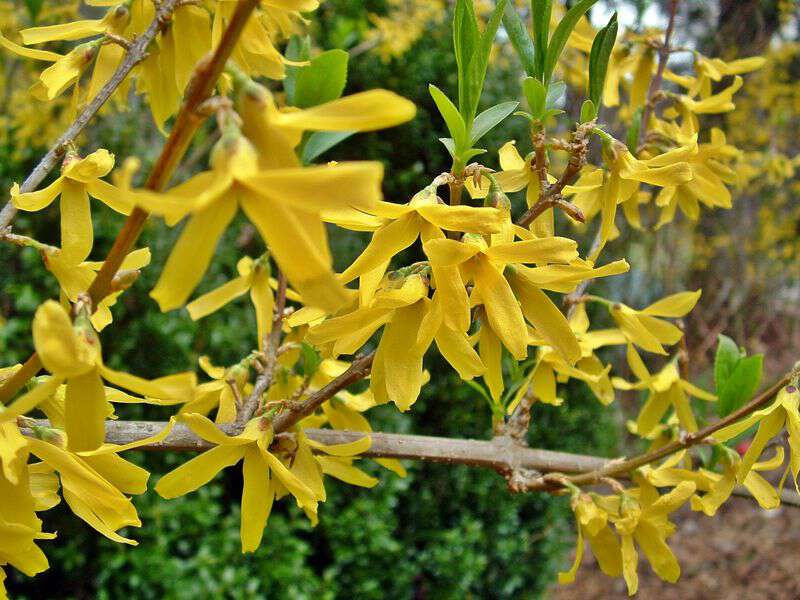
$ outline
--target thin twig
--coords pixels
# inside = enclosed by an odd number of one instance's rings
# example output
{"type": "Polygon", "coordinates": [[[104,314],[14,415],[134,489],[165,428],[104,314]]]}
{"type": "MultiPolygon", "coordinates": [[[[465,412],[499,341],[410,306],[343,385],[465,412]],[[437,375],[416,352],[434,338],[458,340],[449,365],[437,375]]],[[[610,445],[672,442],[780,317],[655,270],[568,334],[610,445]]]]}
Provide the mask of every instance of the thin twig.
{"type": "MultiPolygon", "coordinates": [[[[170,20],[170,16],[180,2],[179,0],[165,0],[159,6],[155,17],[148,28],[131,43],[125,57],[111,77],[40,161],[21,185],[20,192],[25,193],[34,191],[49,173],[58,165],[65,150],[78,136],[127,77],[133,68],[147,56],[147,49],[149,45],[170,20]]],[[[0,213],[0,230],[8,228],[18,211],[11,201],[8,201],[0,213]]]]}
{"type": "Polygon", "coordinates": [[[273,421],[273,428],[276,433],[287,431],[302,419],[312,414],[325,402],[350,385],[367,377],[370,373],[375,353],[372,352],[366,355],[356,357],[347,370],[314,393],[301,403],[287,407],[287,410],[277,415],[273,421]]]}
{"type": "Polygon", "coordinates": [[[262,344],[264,349],[264,369],[257,377],[251,394],[245,400],[238,414],[237,423],[241,429],[251,419],[261,405],[262,395],[271,387],[277,364],[277,360],[286,302],[287,279],[282,270],[278,275],[278,286],[274,310],[272,326],[269,333],[265,334],[262,344]]]}
{"type": "Polygon", "coordinates": [[[642,117],[637,146],[640,144],[646,133],[649,126],[649,122],[655,107],[655,101],[658,94],[660,93],[664,75],[670,55],[670,46],[671,40],[675,27],[677,13],[680,0],[671,0],[669,20],[663,44],[659,47],[658,54],[659,60],[656,73],[649,86],[647,97],[642,113],[642,117]]]}

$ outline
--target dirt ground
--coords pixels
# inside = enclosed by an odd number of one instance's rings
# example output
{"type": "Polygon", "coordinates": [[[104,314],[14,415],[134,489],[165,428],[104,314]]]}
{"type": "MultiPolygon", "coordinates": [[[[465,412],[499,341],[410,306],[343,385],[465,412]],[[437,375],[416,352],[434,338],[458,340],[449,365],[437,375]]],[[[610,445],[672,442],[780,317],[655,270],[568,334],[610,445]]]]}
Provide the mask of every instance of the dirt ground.
{"type": "MultiPolygon", "coordinates": [[[[676,585],[668,584],[658,579],[642,558],[639,568],[639,599],[678,600],[761,600],[800,599],[800,507],[785,506],[773,511],[763,511],[751,500],[735,498],[730,500],[713,519],[685,509],[675,515],[677,531],[669,542],[682,567],[682,576],[676,585]]],[[[588,550],[576,581],[573,585],[556,587],[550,593],[551,600],[578,600],[627,598],[625,581],[607,578],[598,568],[588,550]]]]}

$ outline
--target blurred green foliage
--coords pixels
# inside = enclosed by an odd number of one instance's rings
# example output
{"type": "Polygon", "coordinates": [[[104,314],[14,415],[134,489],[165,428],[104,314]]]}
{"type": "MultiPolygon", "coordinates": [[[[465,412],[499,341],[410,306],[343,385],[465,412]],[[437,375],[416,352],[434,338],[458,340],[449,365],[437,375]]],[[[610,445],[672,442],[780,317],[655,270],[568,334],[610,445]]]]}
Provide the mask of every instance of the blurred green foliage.
{"type": "MultiPolygon", "coordinates": [[[[470,468],[411,463],[406,479],[374,467],[381,482],[373,491],[332,483],[316,529],[287,501],[275,507],[259,552],[242,556],[239,541],[240,474],[233,469],[199,492],[168,502],[151,493],[135,500],[144,528],[124,533],[139,540],[138,548],[117,545],[101,537],[61,506],[44,515],[47,531],[58,531],[58,539],[43,545],[52,567],[32,580],[10,572],[9,588],[14,598],[314,598],[538,598],[565,560],[561,551],[573,544],[567,501],[536,495],[510,495],[499,475],[470,468]]],[[[413,99],[419,108],[417,119],[401,128],[354,137],[321,159],[380,159],[390,163],[385,186],[387,200],[404,201],[449,166],[450,158],[437,140],[445,131],[427,92],[427,82],[435,82],[452,96],[456,86],[449,28],[444,26],[428,31],[405,56],[385,62],[368,52],[351,60],[347,93],[382,86],[413,99]]],[[[152,287],[177,233],[154,221],[148,225],[141,242],[153,250],[153,264],[114,310],[115,323],[101,335],[106,362],[147,377],[193,367],[199,355],[208,354],[219,364],[237,361],[255,345],[255,315],[244,299],[196,324],[184,310],[161,314],[145,292],[152,287]]],[[[384,406],[370,414],[375,430],[482,438],[491,430],[488,410],[448,367],[430,357],[431,382],[408,416],[384,406]]],[[[43,299],[58,296],[55,281],[43,268],[37,252],[2,245],[0,251],[0,307],[7,322],[0,330],[0,351],[5,365],[24,359],[32,349],[28,330],[34,309],[43,299]]],[[[615,442],[609,416],[583,387],[568,387],[566,407],[536,406],[530,442],[535,446],[612,455],[615,442]]],[[[143,133],[144,113],[135,107],[130,112],[106,117],[86,146],[105,145],[121,159],[130,154],[143,158],[143,173],[161,146],[157,134],[143,133]]],[[[337,0],[323,4],[312,36],[322,47],[353,46],[365,29],[368,10],[382,10],[382,3],[337,0]]],[[[241,253],[257,256],[264,249],[250,226],[240,218],[225,236],[200,292],[216,287],[231,277],[241,253]]],[[[518,97],[518,69],[490,73],[482,107],[518,97]]],[[[32,217],[23,214],[16,220],[15,230],[46,242],[58,235],[56,208],[32,217]]],[[[96,258],[109,248],[121,220],[95,203],[96,258]]],[[[340,269],[364,246],[359,234],[336,232],[331,239],[340,269]]],[[[486,137],[486,147],[496,149],[505,140],[524,135],[524,122],[513,117],[486,137]]],[[[14,163],[0,144],[0,182],[5,190],[33,165],[14,163]]],[[[158,475],[175,466],[187,457],[138,453],[132,457],[158,475]]],[[[122,418],[164,418],[170,413],[154,407],[123,407],[122,418]]]]}

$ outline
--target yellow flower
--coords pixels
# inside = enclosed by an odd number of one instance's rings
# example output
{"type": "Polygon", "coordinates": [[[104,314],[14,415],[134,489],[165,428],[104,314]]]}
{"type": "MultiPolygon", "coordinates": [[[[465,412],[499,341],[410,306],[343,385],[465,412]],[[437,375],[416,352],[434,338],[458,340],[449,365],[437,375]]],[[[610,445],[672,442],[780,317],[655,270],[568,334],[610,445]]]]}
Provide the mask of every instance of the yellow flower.
{"type": "Polygon", "coordinates": [[[390,261],[392,257],[411,245],[421,236],[424,242],[441,237],[444,230],[484,234],[499,233],[508,217],[503,211],[489,207],[452,206],[442,203],[436,195],[436,186],[430,186],[417,194],[406,204],[377,203],[373,208],[369,209],[368,213],[391,220],[387,224],[375,231],[370,242],[359,257],[341,274],[342,281],[346,283],[390,261]]]}
{"type": "Polygon", "coordinates": [[[441,314],[427,297],[428,285],[422,274],[412,273],[404,277],[401,273],[390,274],[384,280],[383,285],[376,293],[370,304],[343,315],[328,319],[310,329],[307,336],[308,342],[317,345],[333,342],[331,353],[335,356],[354,353],[380,328],[385,326],[374,359],[371,374],[370,387],[377,403],[394,402],[400,410],[405,411],[416,401],[425,378],[422,366],[423,356],[440,328],[441,314]]]}
{"type": "MultiPolygon", "coordinates": [[[[86,261],[76,265],[72,264],[63,258],[63,252],[57,250],[43,249],[42,254],[44,265],[58,280],[62,294],[62,301],[66,299],[73,303],[77,301],[80,295],[88,290],[102,266],[103,262],[86,261]]],[[[123,261],[113,283],[115,291],[106,296],[98,305],[90,320],[95,330],[100,331],[113,321],[110,308],[116,303],[117,299],[138,275],[140,269],[150,264],[151,255],[148,247],[132,251],[123,261]]]]}
{"type": "Polygon", "coordinates": [[[789,385],[781,389],[772,405],[764,409],[754,412],[749,416],[715,433],[713,438],[722,443],[737,436],[758,423],[758,429],[744,456],[737,472],[737,482],[742,483],[754,467],[753,466],[763,452],[769,440],[776,436],[784,427],[787,428],[790,451],[790,460],[781,482],[781,486],[790,472],[799,491],[797,479],[800,468],[800,414],[797,407],[800,402],[800,393],[795,385],[789,385]]]}
{"type": "Polygon", "coordinates": [[[114,156],[102,148],[82,159],[74,155],[68,155],[63,164],[61,174],[52,184],[41,190],[21,194],[16,183],[11,188],[11,197],[14,204],[18,209],[28,211],[39,211],[50,205],[60,195],[62,258],[70,264],[77,265],[87,258],[93,246],[93,233],[89,197],[97,198],[114,210],[122,214],[129,214],[132,207],[118,188],[100,179],[110,172],[114,164],[114,156]]]}
{"type": "Polygon", "coordinates": [[[333,446],[323,446],[302,437],[297,449],[302,455],[299,465],[288,468],[281,459],[269,450],[274,438],[270,423],[261,417],[251,420],[240,435],[229,436],[220,431],[209,419],[197,414],[184,414],[179,418],[200,437],[216,446],[160,478],[155,488],[163,498],[173,498],[184,495],[205,485],[221,470],[243,461],[243,478],[241,536],[243,552],[252,552],[258,548],[275,498],[288,493],[295,497],[297,503],[312,519],[316,518],[318,502],[324,498],[324,489],[320,491],[321,476],[309,462],[308,448],[312,447],[335,456],[352,456],[363,452],[370,447],[369,436],[352,443],[333,446]]]}
{"type": "Polygon", "coordinates": [[[610,304],[610,313],[629,342],[636,345],[649,352],[666,355],[663,345],[672,345],[678,342],[683,335],[682,331],[676,326],[658,317],[673,318],[681,318],[690,312],[700,298],[701,290],[693,292],[682,292],[664,298],[641,310],[636,310],[621,303],[610,304]]]}
{"type": "MultiPolygon", "coordinates": [[[[532,206],[539,200],[541,187],[538,174],[534,168],[532,155],[523,159],[516,148],[516,142],[512,140],[503,145],[498,153],[500,165],[502,171],[493,175],[503,192],[510,193],[526,189],[526,200],[528,208],[532,206]]],[[[554,235],[553,210],[549,209],[532,223],[530,228],[538,235],[544,237],[554,235]]],[[[488,180],[484,179],[479,187],[475,186],[471,180],[466,181],[466,187],[473,198],[484,198],[489,192],[490,185],[488,180]]],[[[548,174],[548,182],[555,182],[554,178],[548,174]]]]}
{"type": "Polygon", "coordinates": [[[620,538],[620,545],[623,575],[627,584],[629,595],[634,595],[638,589],[638,554],[635,543],[641,548],[654,571],[661,579],[675,584],[680,576],[680,565],[665,540],[675,531],[675,526],[668,519],[668,515],[678,509],[693,495],[696,489],[694,482],[683,481],[667,494],[659,497],[657,489],[641,477],[636,477],[635,481],[639,484],[638,495],[624,494],[620,500],[618,514],[611,517],[620,538]]]}
{"type": "Polygon", "coordinates": [[[192,399],[196,376],[192,373],[177,374],[150,381],[125,373],[112,370],[103,364],[99,339],[85,316],[79,314],[74,327],[65,308],[53,301],[47,301],[37,309],[33,324],[34,343],[43,365],[54,376],[18,399],[0,414],[0,421],[28,412],[46,400],[62,382],[66,381],[65,412],[65,428],[69,441],[69,447],[77,451],[94,450],[102,444],[105,437],[105,419],[112,412],[102,380],[146,396],[179,402],[192,399]]]}
{"type": "Polygon", "coordinates": [[[180,408],[180,413],[195,413],[206,415],[216,408],[215,423],[229,423],[235,420],[240,408],[240,399],[248,396],[252,389],[252,384],[248,383],[249,373],[249,365],[244,361],[227,368],[213,365],[207,356],[201,356],[199,360],[199,367],[213,380],[199,384],[196,388],[194,397],[180,408]]]}
{"type": "Polygon", "coordinates": [[[0,35],[0,46],[22,57],[49,62],[54,64],[42,71],[37,82],[31,89],[32,95],[38,99],[50,101],[57,97],[66,89],[78,80],[84,71],[94,60],[97,54],[100,44],[99,40],[79,45],[63,56],[56,53],[28,48],[14,43],[0,35]]]}
{"type": "Polygon", "coordinates": [[[571,505],[576,521],[577,532],[576,551],[575,559],[569,571],[558,573],[558,582],[563,585],[573,583],[584,554],[584,537],[588,540],[592,551],[602,571],[610,577],[617,577],[622,575],[622,562],[620,544],[619,540],[610,528],[608,512],[596,503],[593,496],[579,491],[571,498],[571,505]]]}
{"type": "MultiPolygon", "coordinates": [[[[215,312],[228,303],[249,291],[251,300],[256,310],[258,341],[258,349],[263,351],[263,344],[272,327],[274,300],[271,285],[268,257],[265,255],[255,261],[249,257],[241,258],[237,264],[237,269],[239,276],[220,287],[196,299],[186,306],[193,320],[197,320],[215,312]]],[[[287,296],[297,298],[296,294],[290,294],[287,289],[287,296]]]]}
{"type": "Polygon", "coordinates": [[[215,251],[217,242],[241,206],[267,243],[271,255],[307,304],[335,310],[347,299],[344,290],[331,271],[331,259],[320,211],[331,206],[350,206],[369,207],[380,198],[381,164],[373,162],[341,163],[335,166],[258,170],[256,151],[248,140],[233,130],[222,137],[212,156],[212,170],[199,173],[189,180],[162,194],[137,191],[133,198],[147,210],[167,217],[167,223],[175,223],[188,213],[192,213],[178,240],[151,295],[164,311],[183,305],[204,274],[215,251]]]}
{"type": "Polygon", "coordinates": [[[589,258],[595,260],[614,231],[614,221],[618,204],[628,201],[637,192],[640,183],[646,183],[655,186],[672,186],[690,181],[692,176],[691,169],[686,160],[697,153],[697,142],[695,137],[690,143],[654,157],[643,160],[636,159],[622,143],[615,142],[611,151],[613,155],[609,160],[611,167],[602,187],[600,243],[589,258]]]}
{"type": "Polygon", "coordinates": [[[656,375],[651,375],[633,346],[629,344],[627,350],[627,360],[632,373],[640,380],[636,383],[632,384],[620,378],[613,378],[612,383],[617,389],[628,390],[636,390],[645,389],[649,390],[649,396],[640,412],[636,423],[638,435],[647,437],[660,422],[670,406],[674,409],[681,425],[687,432],[695,432],[698,428],[689,400],[689,396],[708,401],[715,401],[716,397],[681,378],[674,360],[670,362],[656,375]]]}

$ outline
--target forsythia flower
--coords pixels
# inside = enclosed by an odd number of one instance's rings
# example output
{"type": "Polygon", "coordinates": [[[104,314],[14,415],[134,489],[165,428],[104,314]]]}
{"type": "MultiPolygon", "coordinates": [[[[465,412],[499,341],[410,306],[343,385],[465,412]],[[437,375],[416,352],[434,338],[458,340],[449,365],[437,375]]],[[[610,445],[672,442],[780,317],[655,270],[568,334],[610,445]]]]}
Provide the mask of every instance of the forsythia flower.
{"type": "Polygon", "coordinates": [[[17,208],[26,211],[38,211],[50,205],[60,195],[62,259],[73,265],[77,265],[87,258],[93,246],[93,233],[89,197],[97,198],[114,210],[122,214],[129,214],[132,207],[122,196],[121,190],[100,179],[109,173],[114,165],[114,156],[106,150],[101,149],[82,159],[73,154],[67,156],[62,167],[61,175],[51,184],[42,190],[26,193],[21,193],[16,183],[12,186],[11,193],[12,200],[17,208]]]}
{"type": "Polygon", "coordinates": [[[611,315],[629,342],[636,345],[649,352],[666,355],[663,345],[672,345],[678,342],[683,335],[682,331],[676,326],[658,317],[671,318],[679,318],[684,316],[692,310],[702,294],[700,289],[695,292],[682,292],[664,298],[641,310],[635,310],[622,303],[615,303],[609,306],[611,315]]]}
{"type": "Polygon", "coordinates": [[[636,420],[637,433],[642,436],[647,436],[660,422],[670,406],[673,408],[682,427],[689,432],[695,432],[698,428],[689,400],[689,396],[708,401],[715,401],[716,397],[681,378],[677,367],[674,361],[670,362],[657,375],[651,375],[633,346],[629,344],[627,350],[627,360],[632,373],[639,379],[638,383],[632,384],[620,378],[613,378],[612,383],[618,390],[649,389],[649,395],[636,420]]]}
{"type": "MultiPolygon", "coordinates": [[[[200,437],[216,446],[160,478],[155,488],[163,498],[175,498],[195,490],[204,485],[223,469],[243,461],[243,479],[241,537],[243,552],[252,552],[258,548],[274,500],[287,492],[294,496],[298,504],[312,519],[316,519],[317,505],[320,500],[318,485],[321,476],[309,463],[309,458],[304,451],[300,467],[289,469],[281,459],[269,450],[274,436],[269,422],[261,418],[252,419],[239,435],[229,436],[220,431],[211,421],[199,414],[183,414],[180,418],[200,437]]],[[[337,456],[351,456],[366,451],[370,445],[369,436],[352,443],[332,446],[325,446],[303,438],[302,445],[309,446],[337,456]]]]}
{"type": "Polygon", "coordinates": [[[800,468],[800,413],[797,408],[800,403],[800,393],[795,385],[789,385],[782,388],[771,406],[753,413],[749,416],[715,433],[713,438],[722,443],[737,436],[758,423],[758,430],[741,461],[737,474],[737,481],[742,483],[748,475],[769,441],[785,428],[788,432],[788,438],[790,450],[790,460],[781,482],[781,486],[790,472],[799,492],[797,479],[800,468]]]}
{"type": "Polygon", "coordinates": [[[410,274],[397,281],[397,276],[390,273],[384,280],[383,287],[377,291],[371,303],[346,314],[328,319],[310,329],[307,336],[309,342],[317,345],[333,342],[332,355],[351,354],[363,345],[378,328],[385,326],[372,366],[370,386],[376,401],[380,403],[393,402],[403,411],[408,410],[418,397],[425,375],[422,366],[423,355],[430,345],[439,328],[433,324],[442,317],[433,310],[434,303],[427,298],[428,288],[427,280],[420,274],[410,274]]]}
{"type": "Polygon", "coordinates": [[[105,437],[105,419],[111,411],[102,382],[103,379],[139,394],[168,400],[187,401],[193,396],[195,377],[193,373],[177,374],[150,381],[125,373],[112,370],[103,364],[99,339],[85,315],[80,313],[74,326],[66,310],[55,301],[47,301],[38,308],[33,323],[34,343],[43,365],[53,376],[48,382],[40,385],[19,399],[0,415],[0,419],[5,420],[13,414],[24,414],[48,398],[57,386],[66,380],[65,413],[65,428],[69,441],[69,447],[77,451],[94,450],[102,444],[105,437]]]}

